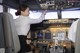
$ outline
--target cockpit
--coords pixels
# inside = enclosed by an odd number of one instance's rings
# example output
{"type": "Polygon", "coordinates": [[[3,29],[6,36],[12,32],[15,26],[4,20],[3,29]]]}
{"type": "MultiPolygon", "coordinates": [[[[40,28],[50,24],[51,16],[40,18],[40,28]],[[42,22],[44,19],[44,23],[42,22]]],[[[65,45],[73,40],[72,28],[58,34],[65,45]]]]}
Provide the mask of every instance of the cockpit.
{"type": "MultiPolygon", "coordinates": [[[[15,26],[13,22],[14,19],[17,19],[17,16],[15,16],[15,13],[20,5],[24,3],[24,4],[29,6],[30,10],[30,15],[28,16],[32,18],[30,19],[37,19],[42,14],[44,10],[47,10],[47,12],[45,16],[45,18],[42,22],[35,24],[31,24],[30,26],[30,30],[28,34],[26,42],[29,44],[34,45],[34,46],[36,49],[36,51],[33,50],[31,53],[79,53],[80,46],[79,42],[80,42],[79,38],[80,40],[79,32],[80,34],[79,26],[80,28],[79,24],[80,12],[80,0],[0,0],[0,53],[18,53],[19,49],[20,51],[20,46],[18,38],[17,40],[18,37],[14,35],[17,35],[15,30],[17,30],[13,28],[15,28],[15,26]],[[74,24],[75,27],[76,25],[76,29],[73,27],[72,29],[71,27],[74,22],[76,21],[78,20],[77,24],[74,24]],[[7,14],[5,13],[9,13],[12,15],[7,14]],[[75,33],[73,34],[68,34],[70,33],[75,33]],[[72,36],[67,36],[69,35],[74,35],[72,36]],[[75,40],[73,40],[74,38],[75,36],[75,40]],[[72,30],[74,31],[69,31],[72,30]],[[13,18],[10,18],[11,17],[13,18]]],[[[29,52],[24,52],[27,53],[29,52]]]]}

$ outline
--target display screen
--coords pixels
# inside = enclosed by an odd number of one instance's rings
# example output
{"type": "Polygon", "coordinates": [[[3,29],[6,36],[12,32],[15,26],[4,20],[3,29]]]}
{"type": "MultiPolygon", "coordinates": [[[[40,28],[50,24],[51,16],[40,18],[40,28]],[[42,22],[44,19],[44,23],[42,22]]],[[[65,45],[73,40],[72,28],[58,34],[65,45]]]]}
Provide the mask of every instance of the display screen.
{"type": "Polygon", "coordinates": [[[46,34],[45,37],[45,39],[51,39],[51,34],[46,34]]]}
{"type": "Polygon", "coordinates": [[[39,39],[43,39],[43,33],[40,31],[38,31],[37,34],[37,38],[39,39]]]}
{"type": "Polygon", "coordinates": [[[46,32],[45,35],[45,39],[51,39],[51,33],[50,32],[46,32]]]}
{"type": "Polygon", "coordinates": [[[58,35],[58,40],[64,40],[65,38],[65,33],[63,32],[61,33],[56,34],[58,35]]]}

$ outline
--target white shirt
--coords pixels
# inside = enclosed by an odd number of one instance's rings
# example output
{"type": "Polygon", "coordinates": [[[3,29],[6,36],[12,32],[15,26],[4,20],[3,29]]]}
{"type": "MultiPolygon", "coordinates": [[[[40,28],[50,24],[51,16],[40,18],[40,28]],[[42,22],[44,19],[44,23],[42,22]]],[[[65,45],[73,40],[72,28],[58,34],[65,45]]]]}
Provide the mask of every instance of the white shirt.
{"type": "Polygon", "coordinates": [[[43,19],[44,21],[45,15],[42,14],[40,17],[41,18],[35,19],[30,19],[30,17],[26,16],[20,16],[16,19],[15,20],[15,21],[16,28],[18,35],[25,35],[25,37],[30,29],[30,25],[33,24],[42,22],[43,19]]]}
{"type": "Polygon", "coordinates": [[[69,40],[73,41],[74,42],[75,42],[76,34],[77,26],[77,22],[78,24],[79,18],[77,21],[73,22],[69,30],[68,35],[69,40]]]}

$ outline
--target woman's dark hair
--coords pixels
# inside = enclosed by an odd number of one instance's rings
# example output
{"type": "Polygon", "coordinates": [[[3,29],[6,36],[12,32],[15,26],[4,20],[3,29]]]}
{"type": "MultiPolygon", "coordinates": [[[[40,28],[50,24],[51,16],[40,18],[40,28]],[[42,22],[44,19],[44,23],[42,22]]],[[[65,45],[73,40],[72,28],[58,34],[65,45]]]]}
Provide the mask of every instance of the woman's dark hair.
{"type": "Polygon", "coordinates": [[[16,11],[15,14],[16,16],[21,15],[21,11],[25,11],[28,7],[27,5],[23,4],[21,6],[20,4],[18,11],[17,9],[17,13],[16,11]]]}

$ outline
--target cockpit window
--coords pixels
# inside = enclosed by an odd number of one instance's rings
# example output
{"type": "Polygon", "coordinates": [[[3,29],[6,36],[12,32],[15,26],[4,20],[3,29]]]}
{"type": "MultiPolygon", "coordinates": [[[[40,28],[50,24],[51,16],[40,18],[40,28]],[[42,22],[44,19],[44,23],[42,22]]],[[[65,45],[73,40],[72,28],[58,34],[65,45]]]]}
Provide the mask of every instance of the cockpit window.
{"type": "Polygon", "coordinates": [[[76,10],[74,11],[62,11],[62,18],[80,18],[80,10],[76,10]]]}
{"type": "MultiPolygon", "coordinates": [[[[42,10],[38,11],[37,10],[35,11],[30,11],[30,16],[29,14],[30,18],[35,19],[39,18],[43,11],[42,10]]],[[[48,11],[45,17],[45,19],[58,19],[57,12],[49,11],[48,11]]],[[[11,8],[10,7],[8,12],[12,14],[15,20],[17,17],[15,14],[16,10],[11,8]]]]}
{"type": "Polygon", "coordinates": [[[3,12],[3,7],[4,6],[0,5],[0,12],[3,12]]]}
{"type": "MultiPolygon", "coordinates": [[[[79,16],[80,13],[80,10],[71,10],[67,11],[69,10],[65,10],[61,12],[61,13],[62,18],[80,18],[80,14],[79,16]]],[[[57,11],[49,10],[48,10],[47,14],[46,12],[45,20],[52,19],[58,19],[58,16],[57,11]]],[[[35,19],[39,18],[43,11],[44,10],[37,10],[33,11],[30,11],[30,16],[29,14],[30,18],[35,19]]],[[[10,7],[9,11],[13,16],[15,20],[17,17],[15,14],[16,10],[11,8],[10,7]]],[[[0,6],[0,10],[1,10],[3,9],[1,5],[0,6]]],[[[0,11],[1,13],[2,11],[0,11]]]]}
{"type": "MultiPolygon", "coordinates": [[[[45,16],[45,19],[58,19],[57,12],[51,11],[48,10],[45,16]]],[[[42,10],[40,11],[30,11],[30,17],[34,19],[39,18],[43,11],[42,10]]]]}

